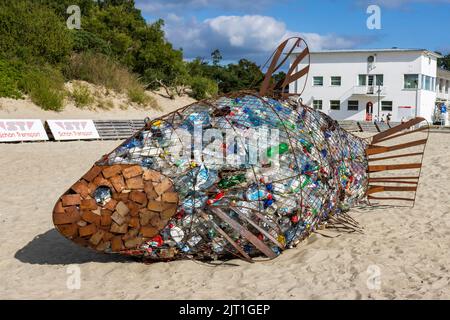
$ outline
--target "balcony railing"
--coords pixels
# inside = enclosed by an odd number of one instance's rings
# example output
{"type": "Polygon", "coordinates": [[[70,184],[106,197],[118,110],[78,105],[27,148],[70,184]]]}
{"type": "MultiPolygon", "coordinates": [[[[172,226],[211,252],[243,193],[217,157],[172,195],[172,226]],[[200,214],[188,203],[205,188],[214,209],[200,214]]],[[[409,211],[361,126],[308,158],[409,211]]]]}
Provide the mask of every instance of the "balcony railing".
{"type": "Polygon", "coordinates": [[[353,95],[367,95],[369,96],[376,95],[380,94],[380,96],[386,96],[387,94],[387,88],[383,86],[354,86],[353,89],[353,95]]]}
{"type": "Polygon", "coordinates": [[[443,90],[441,93],[438,89],[437,93],[437,97],[438,99],[442,99],[445,100],[450,99],[450,95],[448,91],[447,93],[443,90]]]}

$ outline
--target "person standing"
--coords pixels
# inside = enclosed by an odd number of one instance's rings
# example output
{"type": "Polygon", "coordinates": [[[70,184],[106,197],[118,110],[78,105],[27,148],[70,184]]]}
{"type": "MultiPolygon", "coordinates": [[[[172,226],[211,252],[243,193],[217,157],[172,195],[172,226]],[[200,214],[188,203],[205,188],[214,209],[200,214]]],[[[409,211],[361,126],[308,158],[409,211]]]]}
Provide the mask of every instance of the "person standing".
{"type": "Polygon", "coordinates": [[[391,113],[388,113],[386,117],[386,121],[388,126],[390,125],[391,117],[392,117],[391,113]]]}

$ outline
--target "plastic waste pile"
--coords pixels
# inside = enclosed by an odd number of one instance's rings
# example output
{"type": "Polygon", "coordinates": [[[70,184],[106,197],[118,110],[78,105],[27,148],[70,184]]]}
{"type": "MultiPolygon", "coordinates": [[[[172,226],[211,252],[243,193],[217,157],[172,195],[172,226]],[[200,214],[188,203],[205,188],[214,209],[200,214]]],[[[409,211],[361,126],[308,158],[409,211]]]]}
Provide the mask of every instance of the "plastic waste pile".
{"type": "MultiPolygon", "coordinates": [[[[170,178],[179,197],[177,212],[155,237],[146,240],[137,247],[122,253],[158,260],[163,258],[168,249],[172,250],[174,259],[188,257],[199,259],[218,259],[236,256],[247,258],[264,255],[272,258],[280,254],[284,249],[293,247],[313,232],[331,216],[336,216],[365,197],[367,183],[367,160],[365,156],[366,143],[343,130],[327,115],[289,100],[284,102],[250,94],[243,94],[232,97],[224,97],[214,101],[205,101],[197,103],[153,121],[149,121],[146,127],[99,162],[99,166],[128,165],[139,165],[143,168],[156,171],[170,178]],[[200,148],[192,148],[192,142],[196,138],[202,143],[200,148]]],[[[108,197],[100,194],[101,201],[108,197]]]]}

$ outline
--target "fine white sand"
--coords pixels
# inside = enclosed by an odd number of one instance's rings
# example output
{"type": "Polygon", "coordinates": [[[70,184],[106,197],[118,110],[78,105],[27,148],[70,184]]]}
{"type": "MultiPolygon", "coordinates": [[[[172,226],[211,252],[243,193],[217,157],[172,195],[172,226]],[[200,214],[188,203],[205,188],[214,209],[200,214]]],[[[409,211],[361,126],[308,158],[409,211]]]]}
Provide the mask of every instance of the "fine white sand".
{"type": "MultiPolygon", "coordinates": [[[[450,175],[450,134],[432,133],[428,144],[415,208],[360,208],[351,210],[351,214],[364,228],[364,234],[342,234],[335,238],[327,238],[316,234],[297,248],[285,251],[280,257],[272,261],[250,264],[236,259],[218,267],[191,261],[180,261],[147,265],[131,261],[121,257],[102,255],[77,246],[59,235],[52,226],[52,209],[57,198],[98,159],[118,145],[119,141],[0,144],[0,196],[0,299],[102,299],[351,299],[450,299],[450,208],[448,183],[450,175]],[[67,285],[71,280],[71,274],[78,267],[81,273],[81,289],[70,290],[67,285]],[[381,283],[377,287],[377,274],[381,283]]],[[[2,112],[0,118],[4,118],[6,113],[12,118],[36,117],[45,119],[41,111],[31,109],[31,113],[2,112]]],[[[67,113],[51,115],[48,119],[59,116],[63,118],[93,118],[92,114],[82,114],[73,110],[67,113]]],[[[145,115],[133,111],[116,115],[122,119],[139,119],[145,115]]],[[[115,114],[107,114],[99,118],[112,118],[115,114]]],[[[171,107],[164,107],[166,113],[171,107]]]]}

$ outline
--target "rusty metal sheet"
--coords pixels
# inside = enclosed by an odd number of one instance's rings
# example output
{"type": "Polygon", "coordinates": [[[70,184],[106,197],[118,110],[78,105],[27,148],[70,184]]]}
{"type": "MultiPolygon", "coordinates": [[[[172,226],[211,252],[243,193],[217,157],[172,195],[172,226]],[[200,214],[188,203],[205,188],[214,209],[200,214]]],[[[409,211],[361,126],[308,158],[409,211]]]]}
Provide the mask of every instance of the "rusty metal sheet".
{"type": "Polygon", "coordinates": [[[369,166],[368,171],[371,172],[377,172],[386,171],[397,170],[416,169],[417,169],[421,168],[422,164],[420,163],[413,163],[411,164],[407,164],[387,165],[383,165],[369,166]]]}
{"type": "Polygon", "coordinates": [[[228,234],[209,218],[207,214],[201,211],[201,215],[203,219],[210,222],[214,229],[226,239],[243,257],[243,258],[249,262],[253,262],[252,258],[234,241],[231,238],[228,234]]]}
{"type": "Polygon", "coordinates": [[[404,187],[386,186],[369,186],[369,190],[367,192],[368,195],[375,193],[386,192],[408,192],[415,191],[417,190],[417,186],[413,187],[404,187]]]}
{"type": "Polygon", "coordinates": [[[379,146],[374,146],[376,145],[371,146],[367,149],[366,153],[368,156],[383,153],[404,149],[412,147],[426,144],[428,139],[422,139],[420,140],[414,141],[406,143],[396,145],[387,147],[379,146]]]}
{"type": "Polygon", "coordinates": [[[211,208],[209,209],[221,219],[228,224],[250,242],[259,250],[269,258],[272,259],[276,258],[277,256],[264,242],[260,240],[236,221],[228,216],[227,214],[220,209],[216,208],[211,208]]]}
{"type": "Polygon", "coordinates": [[[397,155],[384,157],[376,158],[369,158],[368,161],[371,162],[386,160],[400,158],[423,155],[425,153],[421,152],[417,152],[419,153],[412,153],[397,155]]]}
{"type": "Polygon", "coordinates": [[[265,230],[259,226],[259,225],[249,218],[244,214],[238,210],[233,208],[230,208],[239,215],[239,217],[243,219],[249,223],[262,234],[270,240],[281,249],[284,250],[285,248],[285,246],[278,242],[277,239],[276,239],[265,230]]]}
{"type": "Polygon", "coordinates": [[[376,135],[372,138],[372,144],[379,142],[382,139],[392,135],[405,129],[407,129],[424,121],[427,121],[423,118],[421,117],[417,117],[415,118],[410,120],[393,128],[387,130],[376,135]]]}
{"type": "Polygon", "coordinates": [[[371,200],[382,200],[380,201],[387,200],[399,200],[404,201],[415,202],[415,199],[408,198],[396,197],[382,197],[368,196],[368,199],[371,200]]]}

